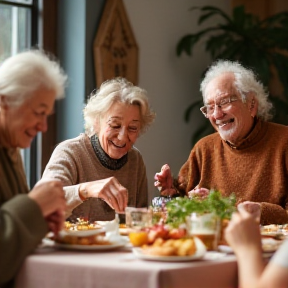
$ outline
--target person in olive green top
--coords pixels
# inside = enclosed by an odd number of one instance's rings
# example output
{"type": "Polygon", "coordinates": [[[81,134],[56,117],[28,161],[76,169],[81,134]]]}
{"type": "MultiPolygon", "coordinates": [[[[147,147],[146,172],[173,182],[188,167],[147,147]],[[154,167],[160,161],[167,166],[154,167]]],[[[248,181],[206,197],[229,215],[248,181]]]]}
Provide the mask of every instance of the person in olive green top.
{"type": "Polygon", "coordinates": [[[58,63],[48,57],[43,51],[32,50],[20,53],[5,60],[0,67],[0,206],[0,288],[13,287],[14,278],[26,256],[34,250],[49,230],[56,233],[61,229],[64,222],[64,212],[66,208],[63,188],[60,181],[48,181],[36,184],[34,188],[29,192],[25,177],[22,160],[19,149],[29,147],[36,134],[47,130],[47,116],[52,112],[55,99],[61,97],[64,93],[64,89],[67,78],[58,63]]]}

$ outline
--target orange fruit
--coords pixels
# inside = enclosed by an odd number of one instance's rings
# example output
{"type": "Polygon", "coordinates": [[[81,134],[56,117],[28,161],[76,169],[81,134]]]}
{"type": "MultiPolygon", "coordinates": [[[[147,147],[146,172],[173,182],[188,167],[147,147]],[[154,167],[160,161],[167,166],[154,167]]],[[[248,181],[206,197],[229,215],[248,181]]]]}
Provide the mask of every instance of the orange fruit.
{"type": "Polygon", "coordinates": [[[129,233],[129,237],[130,241],[133,246],[139,246],[137,247],[144,245],[148,243],[148,233],[144,231],[134,231],[136,232],[131,232],[129,233]]]}

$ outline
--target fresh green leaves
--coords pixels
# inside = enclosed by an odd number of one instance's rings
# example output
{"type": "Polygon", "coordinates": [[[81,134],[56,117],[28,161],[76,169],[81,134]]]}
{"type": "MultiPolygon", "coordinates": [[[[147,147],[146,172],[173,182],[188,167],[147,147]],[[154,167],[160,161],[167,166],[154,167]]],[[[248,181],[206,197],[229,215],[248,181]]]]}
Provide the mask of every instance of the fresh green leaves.
{"type": "Polygon", "coordinates": [[[178,226],[186,221],[186,216],[190,215],[192,212],[205,213],[209,213],[213,212],[222,219],[230,219],[232,213],[236,210],[235,206],[236,202],[236,198],[234,194],[232,194],[228,197],[223,197],[219,191],[215,190],[211,190],[209,195],[204,199],[200,199],[195,197],[191,199],[187,197],[180,197],[173,199],[169,202],[166,203],[167,215],[167,224],[171,224],[173,226],[178,226]]]}

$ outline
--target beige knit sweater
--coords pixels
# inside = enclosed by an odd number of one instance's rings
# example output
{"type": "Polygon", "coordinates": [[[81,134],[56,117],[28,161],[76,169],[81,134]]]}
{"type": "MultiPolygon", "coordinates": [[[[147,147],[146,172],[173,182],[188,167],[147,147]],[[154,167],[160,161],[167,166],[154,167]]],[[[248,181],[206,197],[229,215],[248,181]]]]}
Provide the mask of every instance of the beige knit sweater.
{"type": "Polygon", "coordinates": [[[128,153],[128,162],[120,169],[115,171],[107,169],[101,164],[96,155],[91,144],[90,139],[86,134],[81,134],[78,137],[64,141],[56,147],[47,165],[43,174],[42,179],[57,179],[61,180],[64,186],[66,201],[67,199],[67,218],[70,214],[70,219],[74,220],[78,217],[87,217],[90,221],[103,220],[111,220],[115,218],[115,213],[105,201],[97,198],[90,198],[84,202],[80,199],[78,191],[79,185],[81,183],[103,179],[113,176],[116,177],[121,184],[128,189],[129,196],[128,199],[128,206],[137,207],[147,207],[148,203],[148,194],[146,170],[142,157],[139,151],[134,146],[128,153]]]}
{"type": "Polygon", "coordinates": [[[248,200],[249,201],[260,202],[262,211],[261,220],[262,225],[274,223],[279,224],[288,222],[287,211],[286,213],[288,198],[288,127],[279,124],[263,122],[258,120],[256,126],[247,138],[237,147],[231,147],[229,144],[222,140],[218,133],[213,134],[203,138],[193,148],[187,161],[180,170],[178,180],[180,189],[186,193],[191,190],[196,186],[212,189],[218,189],[225,196],[235,193],[238,203],[248,200]]]}

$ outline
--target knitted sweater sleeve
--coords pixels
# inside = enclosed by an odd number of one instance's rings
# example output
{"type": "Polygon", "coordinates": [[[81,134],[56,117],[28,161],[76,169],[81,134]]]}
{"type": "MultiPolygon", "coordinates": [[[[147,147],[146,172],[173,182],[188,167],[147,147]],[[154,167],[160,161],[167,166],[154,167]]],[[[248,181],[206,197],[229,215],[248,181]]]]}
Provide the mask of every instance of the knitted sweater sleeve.
{"type": "Polygon", "coordinates": [[[148,207],[148,185],[147,181],[146,168],[142,157],[141,154],[139,158],[138,177],[139,180],[137,184],[138,187],[136,207],[148,207]]]}
{"type": "Polygon", "coordinates": [[[261,224],[264,225],[268,225],[272,223],[284,224],[288,222],[288,215],[286,210],[284,209],[279,205],[274,204],[265,202],[261,202],[261,224]]]}
{"type": "Polygon", "coordinates": [[[181,195],[188,195],[188,192],[192,190],[199,184],[200,178],[200,172],[199,167],[196,156],[196,150],[194,149],[193,148],[187,160],[181,168],[178,175],[178,179],[177,184],[173,184],[176,186],[178,185],[177,189],[178,189],[181,195]]]}
{"type": "Polygon", "coordinates": [[[62,143],[57,146],[53,152],[49,161],[43,173],[42,179],[46,180],[49,179],[57,179],[61,181],[64,187],[65,196],[66,202],[66,218],[71,215],[73,209],[84,202],[80,199],[78,189],[79,189],[78,172],[79,168],[77,165],[77,159],[78,155],[76,146],[71,147],[64,143],[62,143]]]}

